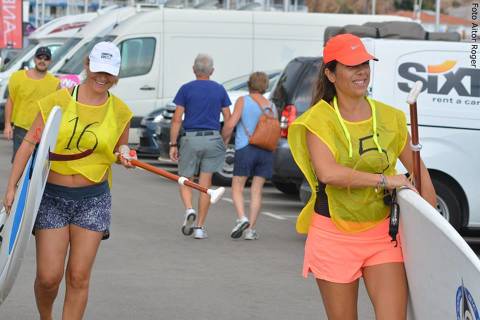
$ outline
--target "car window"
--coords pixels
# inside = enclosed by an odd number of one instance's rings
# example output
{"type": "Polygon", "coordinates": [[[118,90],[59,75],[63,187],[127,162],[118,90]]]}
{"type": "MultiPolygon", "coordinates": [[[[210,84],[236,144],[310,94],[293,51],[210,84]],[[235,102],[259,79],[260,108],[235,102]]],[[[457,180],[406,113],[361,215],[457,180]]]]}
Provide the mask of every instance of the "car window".
{"type": "Polygon", "coordinates": [[[315,87],[319,74],[321,64],[320,60],[313,63],[309,63],[305,71],[302,75],[299,82],[297,90],[296,90],[294,99],[292,100],[297,109],[298,114],[302,113],[312,105],[312,100],[315,87]]]}
{"type": "Polygon", "coordinates": [[[22,51],[6,64],[4,66],[2,70],[3,71],[10,69],[10,68],[18,62],[22,60],[27,54],[31,52],[31,51],[38,43],[38,41],[34,41],[31,43],[25,48],[22,51]]]}
{"type": "Polygon", "coordinates": [[[249,75],[244,75],[227,81],[222,83],[226,91],[248,90],[247,81],[248,83],[249,75]]]}
{"type": "Polygon", "coordinates": [[[55,53],[52,52],[52,62],[50,66],[51,69],[58,61],[62,59],[65,54],[67,54],[70,49],[74,47],[77,43],[81,41],[81,38],[77,38],[76,37],[68,39],[59,49],[55,51],[55,53]]]}
{"type": "Polygon", "coordinates": [[[81,47],[72,55],[70,59],[66,60],[63,66],[59,69],[58,73],[63,74],[74,74],[78,75],[82,72],[84,65],[84,60],[94,46],[96,44],[101,41],[113,41],[115,37],[113,36],[107,36],[105,37],[97,37],[90,41],[86,43],[81,47]]]}
{"type": "Polygon", "coordinates": [[[151,70],[155,53],[155,48],[156,42],[155,38],[132,38],[124,41],[120,43],[121,58],[120,78],[136,76],[147,74],[151,70]]]}
{"type": "Polygon", "coordinates": [[[291,99],[297,83],[297,79],[303,68],[303,63],[297,60],[292,60],[286,67],[280,76],[277,82],[273,92],[271,96],[271,99],[276,106],[278,110],[283,110],[284,106],[289,103],[291,99]]]}

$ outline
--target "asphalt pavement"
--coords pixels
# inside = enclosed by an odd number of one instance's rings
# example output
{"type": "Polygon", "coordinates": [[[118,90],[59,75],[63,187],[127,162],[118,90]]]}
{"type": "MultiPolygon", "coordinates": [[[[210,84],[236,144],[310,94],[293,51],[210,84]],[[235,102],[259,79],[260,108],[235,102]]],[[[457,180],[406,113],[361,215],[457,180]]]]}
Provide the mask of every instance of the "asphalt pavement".
{"type": "MultiPolygon", "coordinates": [[[[113,185],[112,189],[113,213],[110,239],[102,242],[92,274],[89,299],[85,319],[121,320],[126,319],[144,320],[151,319],[205,320],[224,319],[234,320],[255,319],[263,320],[326,319],[318,289],[313,278],[304,279],[301,275],[305,237],[295,232],[295,218],[302,206],[296,198],[284,195],[270,185],[265,187],[264,204],[257,228],[260,239],[255,241],[233,240],[229,237],[235,218],[229,187],[223,199],[211,207],[207,221],[208,239],[198,240],[182,235],[180,228],[183,221],[183,211],[176,184],[153,174],[139,169],[127,170],[115,164],[113,172],[113,185]]],[[[38,319],[33,292],[33,283],[35,275],[34,238],[32,238],[23,263],[12,291],[0,308],[0,320],[38,319]]],[[[2,139],[0,141],[0,193],[3,197],[10,168],[11,142],[2,139]]],[[[359,301],[360,319],[373,319],[373,310],[362,286],[359,301]]],[[[60,319],[64,288],[63,283],[55,305],[54,319],[60,319]]],[[[175,167],[164,165],[165,169],[175,172],[175,167]]],[[[158,165],[156,161],[146,160],[158,165]]]]}
{"type": "MultiPolygon", "coordinates": [[[[211,206],[207,222],[208,239],[198,240],[182,235],[180,229],[183,218],[183,211],[176,184],[161,177],[139,169],[127,170],[115,164],[113,172],[113,213],[110,239],[102,242],[92,274],[89,299],[85,319],[121,320],[126,319],[145,320],[149,319],[198,320],[251,320],[326,319],[318,289],[313,278],[304,279],[301,275],[305,237],[295,232],[295,219],[302,206],[296,197],[284,195],[268,184],[265,188],[263,206],[257,229],[260,239],[255,241],[232,240],[229,235],[234,223],[235,216],[229,187],[221,202],[211,206]]],[[[38,319],[33,292],[35,272],[34,242],[32,238],[15,284],[8,298],[0,307],[0,320],[38,319]]],[[[3,197],[10,168],[11,142],[0,139],[0,193],[3,197]]],[[[359,296],[359,319],[365,320],[374,319],[371,304],[362,284],[359,296]]],[[[64,288],[63,283],[55,305],[54,319],[60,319],[64,288]]],[[[162,168],[175,172],[175,166],[163,164],[162,168]]],[[[144,161],[161,166],[158,162],[150,159],[144,161]]]]}

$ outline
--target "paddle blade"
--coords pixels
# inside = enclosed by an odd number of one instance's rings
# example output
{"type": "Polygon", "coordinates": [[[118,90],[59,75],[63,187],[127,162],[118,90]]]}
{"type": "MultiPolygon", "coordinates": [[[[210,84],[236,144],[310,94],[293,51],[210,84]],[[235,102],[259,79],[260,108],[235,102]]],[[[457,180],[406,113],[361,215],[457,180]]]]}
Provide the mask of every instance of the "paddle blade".
{"type": "Polygon", "coordinates": [[[223,187],[219,187],[221,188],[213,189],[208,189],[207,193],[210,195],[210,201],[211,203],[215,203],[219,200],[220,200],[223,195],[225,191],[225,188],[223,187]]]}

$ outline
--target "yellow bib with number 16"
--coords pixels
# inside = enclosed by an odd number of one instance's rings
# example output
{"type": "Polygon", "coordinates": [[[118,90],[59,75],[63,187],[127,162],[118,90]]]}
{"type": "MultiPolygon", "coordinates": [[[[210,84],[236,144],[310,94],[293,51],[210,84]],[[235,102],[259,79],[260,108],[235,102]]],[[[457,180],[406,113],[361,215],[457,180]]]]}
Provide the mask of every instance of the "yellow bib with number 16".
{"type": "Polygon", "coordinates": [[[62,120],[56,145],[55,152],[61,154],[76,154],[89,149],[94,150],[91,155],[77,160],[52,162],[51,170],[63,175],[79,174],[94,182],[100,182],[116,159],[114,149],[132,114],[128,107],[118,98],[110,96],[104,104],[99,106],[86,105],[78,102],[65,90],[61,90],[39,101],[42,117],[46,119],[52,107],[56,104],[62,108],[62,120]]]}

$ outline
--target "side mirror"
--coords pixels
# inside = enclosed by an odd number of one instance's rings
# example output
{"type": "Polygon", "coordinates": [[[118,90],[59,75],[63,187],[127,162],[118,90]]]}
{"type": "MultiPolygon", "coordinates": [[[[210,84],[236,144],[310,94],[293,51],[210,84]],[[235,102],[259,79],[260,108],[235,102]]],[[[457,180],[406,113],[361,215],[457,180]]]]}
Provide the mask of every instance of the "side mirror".
{"type": "Polygon", "coordinates": [[[23,61],[21,65],[20,69],[27,69],[27,70],[29,69],[29,65],[28,61],[23,61]]]}

